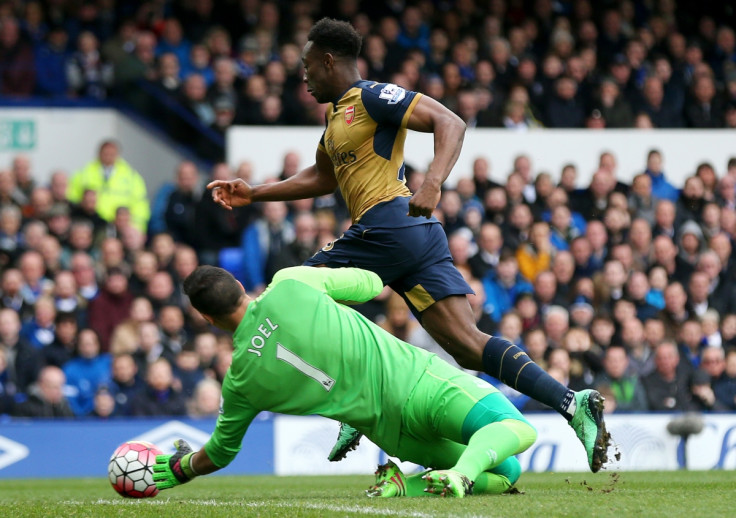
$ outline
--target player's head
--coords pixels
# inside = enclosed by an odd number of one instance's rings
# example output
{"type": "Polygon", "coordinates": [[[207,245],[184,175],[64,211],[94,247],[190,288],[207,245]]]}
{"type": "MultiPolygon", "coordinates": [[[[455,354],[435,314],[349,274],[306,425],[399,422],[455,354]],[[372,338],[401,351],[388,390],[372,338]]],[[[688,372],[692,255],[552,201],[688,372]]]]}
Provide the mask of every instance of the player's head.
{"type": "Polygon", "coordinates": [[[361,36],[348,22],[340,21],[330,18],[323,18],[313,26],[308,35],[308,40],[301,55],[305,71],[304,79],[311,94],[321,103],[332,101],[342,92],[333,90],[343,88],[339,81],[335,81],[338,75],[346,68],[352,71],[357,69],[357,60],[361,47],[361,36]]]}
{"type": "Polygon", "coordinates": [[[228,272],[224,269],[207,265],[197,267],[183,282],[184,292],[189,298],[193,307],[205,316],[215,320],[222,320],[237,310],[245,296],[245,292],[241,284],[228,272]]]}

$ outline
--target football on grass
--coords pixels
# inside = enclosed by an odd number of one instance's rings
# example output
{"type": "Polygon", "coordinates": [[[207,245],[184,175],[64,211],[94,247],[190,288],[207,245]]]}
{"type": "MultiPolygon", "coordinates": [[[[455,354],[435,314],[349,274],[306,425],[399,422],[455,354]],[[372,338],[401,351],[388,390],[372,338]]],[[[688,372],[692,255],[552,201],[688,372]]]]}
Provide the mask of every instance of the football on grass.
{"type": "Polygon", "coordinates": [[[155,496],[159,491],[153,480],[153,467],[156,457],[162,453],[155,445],[144,441],[129,441],[120,445],[111,456],[108,467],[108,477],[114,489],[122,496],[132,498],[145,498],[155,496]]]}

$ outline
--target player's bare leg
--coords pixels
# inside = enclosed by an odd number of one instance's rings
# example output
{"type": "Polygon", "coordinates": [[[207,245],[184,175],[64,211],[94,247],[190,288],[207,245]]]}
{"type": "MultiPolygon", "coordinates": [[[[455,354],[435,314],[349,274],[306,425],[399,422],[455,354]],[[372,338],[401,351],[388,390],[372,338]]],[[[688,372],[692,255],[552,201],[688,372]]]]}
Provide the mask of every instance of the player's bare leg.
{"type": "Polygon", "coordinates": [[[436,302],[422,313],[422,324],[432,337],[464,368],[483,371],[522,393],[555,409],[568,420],[585,448],[589,467],[593,472],[597,472],[607,460],[607,450],[611,439],[606,430],[602,412],[603,398],[597,391],[587,390],[576,393],[558,382],[532,361],[521,348],[502,338],[490,336],[478,330],[467,297],[455,295],[436,302]]]}

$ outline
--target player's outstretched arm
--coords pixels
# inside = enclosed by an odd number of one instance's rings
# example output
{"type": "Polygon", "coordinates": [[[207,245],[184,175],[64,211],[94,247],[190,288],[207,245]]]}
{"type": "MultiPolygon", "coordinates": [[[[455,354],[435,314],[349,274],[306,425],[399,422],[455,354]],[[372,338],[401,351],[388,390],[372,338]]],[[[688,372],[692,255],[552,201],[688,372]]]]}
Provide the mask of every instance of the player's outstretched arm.
{"type": "Polygon", "coordinates": [[[285,201],[316,197],[334,192],[337,187],[337,181],[335,177],[332,162],[326,153],[318,149],[315,164],[301,171],[287,180],[255,186],[251,186],[241,179],[229,180],[218,180],[208,183],[207,188],[212,190],[213,200],[224,208],[230,210],[235,207],[241,207],[257,201],[285,201]]]}
{"type": "Polygon", "coordinates": [[[357,268],[318,268],[303,266],[282,269],[275,274],[272,283],[273,284],[289,279],[296,280],[326,293],[335,300],[347,304],[362,303],[372,299],[382,291],[383,284],[379,276],[372,272],[357,268]]]}
{"type": "Polygon", "coordinates": [[[465,124],[457,115],[435,100],[427,96],[422,96],[410,116],[407,125],[409,129],[422,132],[432,132],[434,136],[434,158],[430,164],[423,183],[411,199],[409,203],[409,215],[430,217],[440,200],[441,186],[449,175],[458,158],[461,150],[466,128],[465,124]]]}

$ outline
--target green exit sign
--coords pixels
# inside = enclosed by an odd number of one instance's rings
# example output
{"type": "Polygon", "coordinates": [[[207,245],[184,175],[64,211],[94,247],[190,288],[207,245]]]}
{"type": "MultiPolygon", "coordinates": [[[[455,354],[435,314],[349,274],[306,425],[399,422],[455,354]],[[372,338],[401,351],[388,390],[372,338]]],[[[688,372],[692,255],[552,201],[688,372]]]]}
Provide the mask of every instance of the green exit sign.
{"type": "Polygon", "coordinates": [[[0,150],[33,150],[36,146],[37,140],[36,125],[34,120],[0,119],[0,150]]]}

